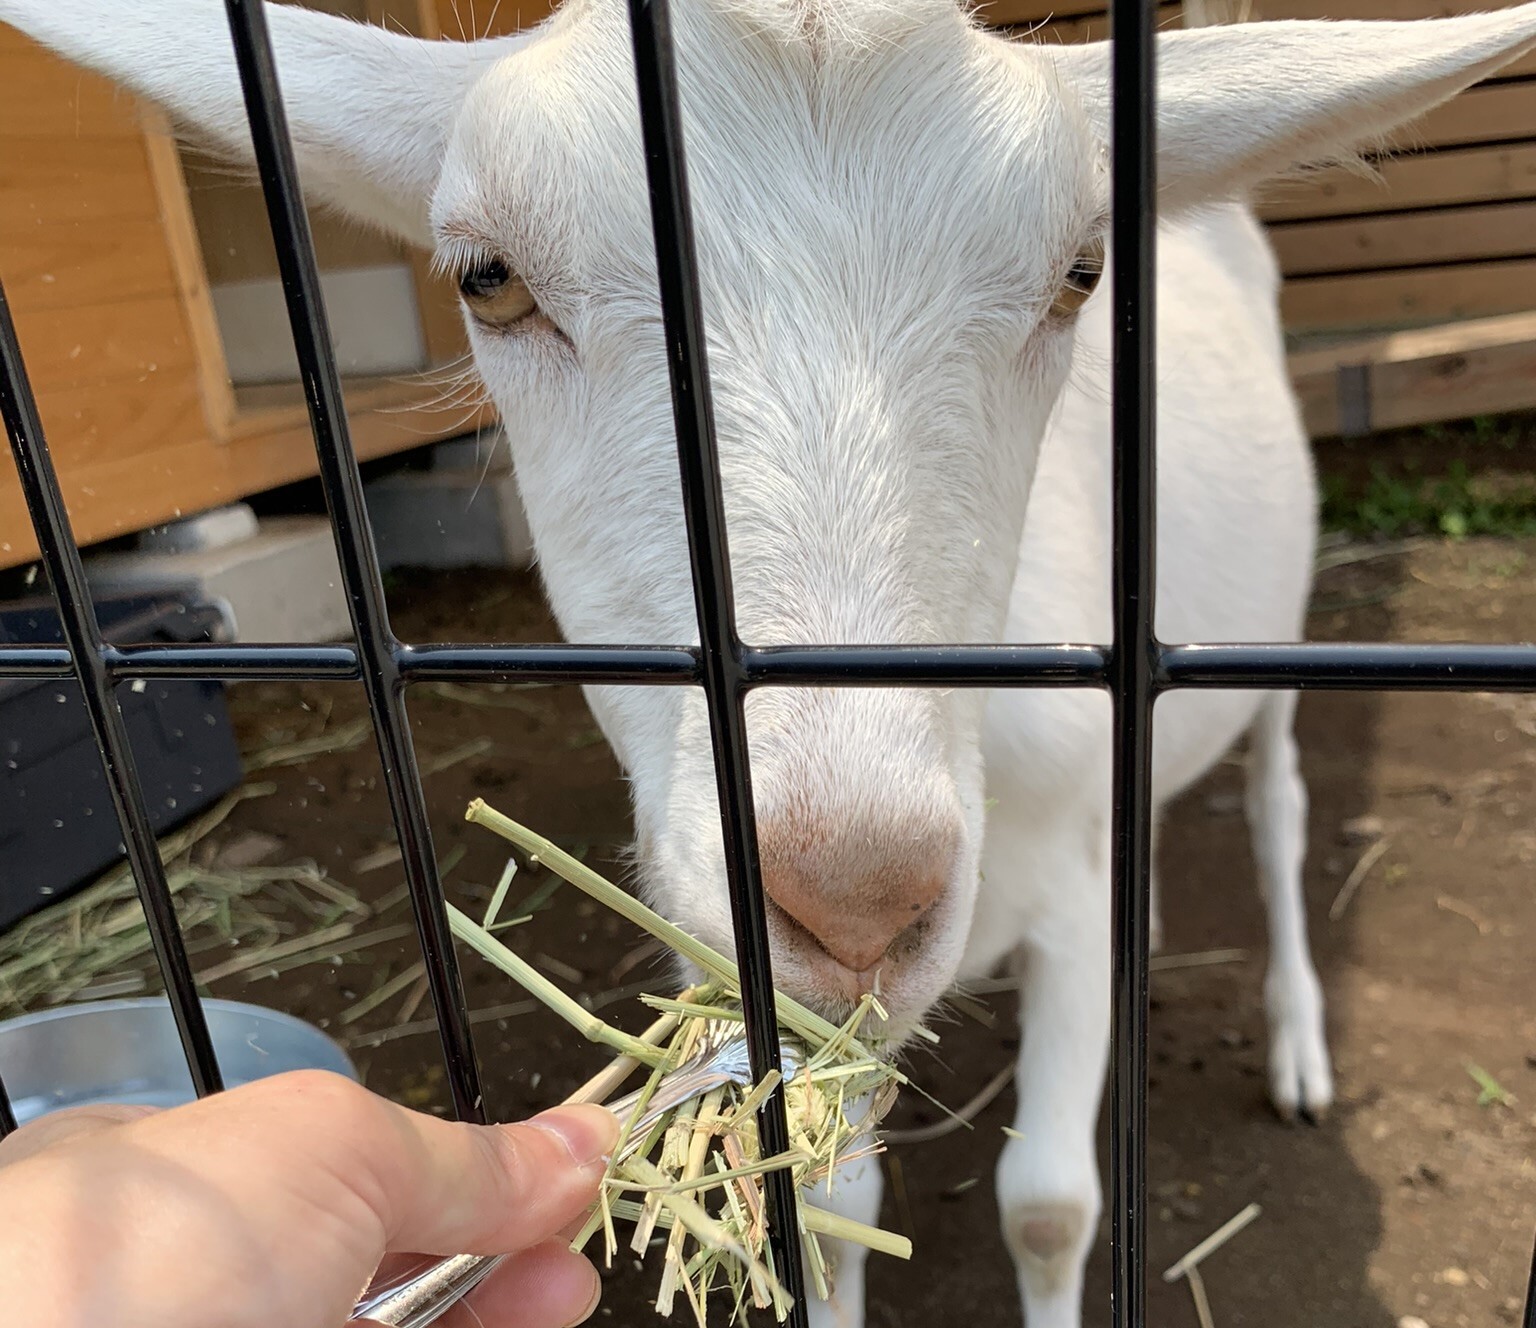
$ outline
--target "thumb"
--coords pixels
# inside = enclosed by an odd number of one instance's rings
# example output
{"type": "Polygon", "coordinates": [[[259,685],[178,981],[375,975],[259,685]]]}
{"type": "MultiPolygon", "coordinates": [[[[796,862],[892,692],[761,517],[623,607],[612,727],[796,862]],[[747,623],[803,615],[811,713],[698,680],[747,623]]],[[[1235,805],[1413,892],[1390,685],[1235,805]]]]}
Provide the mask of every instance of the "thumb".
{"type": "Polygon", "coordinates": [[[260,1158],[269,1166],[280,1159],[285,1188],[296,1183],[312,1209],[373,1219],[365,1224],[383,1238],[383,1250],[429,1254],[506,1253],[533,1247],[579,1218],[593,1200],[620,1125],[612,1113],[595,1106],[559,1107],[521,1125],[481,1126],[446,1121],[398,1106],[339,1076],[317,1071],[278,1075],[204,1100],[183,1111],[198,1118],[172,1122],[173,1112],[128,1126],[146,1143],[164,1130],[164,1145],[196,1157],[198,1169],[216,1174],[236,1194],[260,1158]]]}
{"type": "Polygon", "coordinates": [[[484,1127],[450,1123],[391,1106],[398,1147],[376,1153],[373,1172],[379,1183],[377,1208],[386,1236],[386,1249],[435,1253],[497,1253],[526,1249],[550,1238],[581,1219],[593,1201],[620,1128],[613,1114],[598,1106],[558,1107],[526,1123],[484,1127]]]}

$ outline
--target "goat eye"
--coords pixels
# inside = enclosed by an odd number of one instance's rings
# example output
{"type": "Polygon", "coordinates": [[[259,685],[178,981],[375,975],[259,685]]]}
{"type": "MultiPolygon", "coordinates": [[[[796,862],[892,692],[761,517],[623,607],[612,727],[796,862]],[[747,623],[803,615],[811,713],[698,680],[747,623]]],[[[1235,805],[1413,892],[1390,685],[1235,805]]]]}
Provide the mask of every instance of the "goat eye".
{"type": "Polygon", "coordinates": [[[1076,314],[1096,288],[1102,275],[1104,263],[1103,243],[1097,241],[1079,252],[1069,269],[1051,307],[1051,312],[1058,317],[1069,317],[1076,314]]]}
{"type": "Polygon", "coordinates": [[[494,297],[512,278],[510,271],[501,260],[490,260],[465,273],[460,284],[461,293],[468,299],[480,300],[494,297]]]}
{"type": "Polygon", "coordinates": [[[471,313],[482,323],[495,328],[508,328],[536,311],[536,301],[525,283],[500,259],[490,259],[478,264],[463,274],[459,284],[460,293],[471,313]]]}

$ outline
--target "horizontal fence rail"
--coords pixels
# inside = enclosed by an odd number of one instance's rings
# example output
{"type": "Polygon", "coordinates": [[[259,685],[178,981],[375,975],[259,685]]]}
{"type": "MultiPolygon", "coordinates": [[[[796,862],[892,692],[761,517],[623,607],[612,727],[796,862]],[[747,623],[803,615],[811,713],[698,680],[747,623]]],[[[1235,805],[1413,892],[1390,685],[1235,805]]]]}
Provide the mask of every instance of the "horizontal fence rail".
{"type": "MultiPolygon", "coordinates": [[[[1536,644],[1344,643],[1153,644],[1151,688],[1154,693],[1187,688],[1413,691],[1536,691],[1536,644]]],[[[742,686],[988,688],[1018,686],[1110,689],[1109,648],[1090,645],[982,645],[739,646],[742,686]]],[[[429,644],[395,646],[396,671],[403,683],[434,681],[542,685],[699,685],[703,675],[698,650],[690,647],[429,644]]],[[[363,665],[352,646],[163,644],[99,647],[103,667],[112,682],[159,679],[242,681],[360,681],[363,665]]],[[[0,679],[64,679],[76,676],[69,647],[0,644],[0,679]]]]}
{"type": "MultiPolygon", "coordinates": [[[[102,640],[2,289],[0,293],[0,406],[65,634],[65,645],[0,645],[0,679],[74,679],[81,686],[196,1091],[217,1091],[220,1076],[113,690],[138,679],[334,681],[364,685],[428,975],[454,1107],[461,1119],[485,1119],[479,1073],[404,704],[409,684],[434,680],[531,685],[697,686],[708,708],[753,1073],[777,1068],[779,1051],[743,708],[748,691],[761,687],[1102,688],[1116,710],[1113,814],[1115,1034],[1111,1084],[1112,1319],[1117,1328],[1145,1325],[1146,1070],[1152,718],[1157,695],[1186,688],[1460,691],[1536,691],[1536,645],[1349,644],[1160,644],[1155,637],[1153,266],[1155,182],[1152,103],[1154,5],[1126,0],[1113,7],[1113,422],[1115,443],[1113,644],[1021,644],[748,646],[737,636],[668,0],[630,0],[631,27],[699,635],[699,645],[403,644],[391,629],[261,3],[225,0],[353,626],[351,644],[165,644],[111,647],[102,640]]],[[[805,1328],[804,1282],[788,1172],[769,1176],[774,1266],[795,1300],[791,1324],[805,1328]]],[[[788,1147],[781,1091],[761,1109],[765,1151],[788,1147]]],[[[0,1136],[16,1126],[0,1084],[0,1136]]],[[[1536,1328],[1536,1295],[1528,1297],[1525,1324],[1536,1328]]]]}

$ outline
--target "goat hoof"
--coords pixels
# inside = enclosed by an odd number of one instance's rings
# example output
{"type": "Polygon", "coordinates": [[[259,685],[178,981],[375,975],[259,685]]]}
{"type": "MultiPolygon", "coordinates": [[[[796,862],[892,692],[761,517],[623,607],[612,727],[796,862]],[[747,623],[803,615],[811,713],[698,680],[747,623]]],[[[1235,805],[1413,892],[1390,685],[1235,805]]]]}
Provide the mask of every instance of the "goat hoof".
{"type": "Polygon", "coordinates": [[[1269,1018],[1269,1084],[1271,1100],[1282,1119],[1293,1122],[1299,1116],[1314,1124],[1322,1121],[1333,1101],[1333,1084],[1323,1023],[1322,998],[1315,974],[1307,967],[1293,965],[1272,969],[1266,980],[1266,1002],[1269,1018]]]}
{"type": "Polygon", "coordinates": [[[1320,1035],[1295,1039],[1282,1033],[1273,1037],[1270,1055],[1270,1097],[1277,1113],[1284,1122],[1295,1123],[1298,1119],[1317,1126],[1325,1119],[1333,1101],[1333,1086],[1326,1048],[1320,1035]]]}

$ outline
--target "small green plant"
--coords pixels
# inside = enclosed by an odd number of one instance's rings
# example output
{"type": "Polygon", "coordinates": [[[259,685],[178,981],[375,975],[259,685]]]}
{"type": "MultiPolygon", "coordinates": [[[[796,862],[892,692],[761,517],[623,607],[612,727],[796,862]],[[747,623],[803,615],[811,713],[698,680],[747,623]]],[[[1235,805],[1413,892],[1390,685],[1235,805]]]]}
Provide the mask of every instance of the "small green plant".
{"type": "Polygon", "coordinates": [[[1466,1068],[1469,1075],[1476,1083],[1480,1090],[1477,1100],[1478,1107],[1486,1107],[1494,1105],[1510,1108],[1516,1099],[1499,1084],[1497,1080],[1483,1068],[1474,1064],[1468,1064],[1466,1068]]]}
{"type": "Polygon", "coordinates": [[[1524,475],[1490,477],[1474,475],[1464,460],[1455,459],[1435,478],[1421,476],[1412,461],[1392,468],[1381,462],[1374,463],[1363,490],[1339,475],[1325,475],[1322,486],[1322,519],[1326,528],[1355,534],[1394,537],[1435,532],[1454,538],[1476,535],[1536,536],[1536,478],[1524,475]]]}

